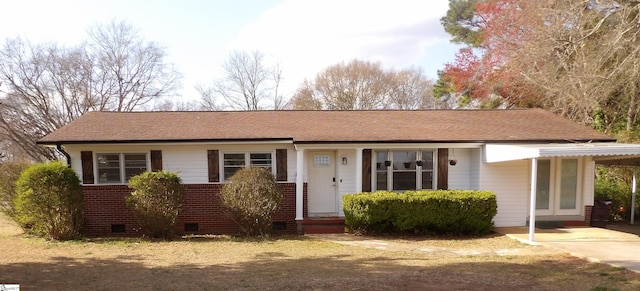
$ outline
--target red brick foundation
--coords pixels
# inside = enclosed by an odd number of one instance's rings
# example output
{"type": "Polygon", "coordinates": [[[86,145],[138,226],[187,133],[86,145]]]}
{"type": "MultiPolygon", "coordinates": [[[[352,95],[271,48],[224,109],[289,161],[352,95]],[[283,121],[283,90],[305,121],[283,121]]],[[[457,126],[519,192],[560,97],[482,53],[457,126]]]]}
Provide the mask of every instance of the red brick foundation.
{"type": "Polygon", "coordinates": [[[585,206],[585,220],[584,222],[586,226],[590,226],[591,225],[591,221],[592,211],[593,206],[585,206]]]}
{"type": "MultiPolygon", "coordinates": [[[[83,186],[85,223],[84,230],[85,235],[92,237],[99,236],[138,236],[142,235],[132,213],[125,203],[125,197],[132,190],[125,185],[109,185],[107,186],[83,186]]],[[[224,213],[218,199],[221,188],[221,184],[186,184],[185,203],[179,216],[176,227],[177,231],[183,234],[239,234],[239,229],[224,213]]],[[[294,234],[298,231],[295,219],[295,183],[279,183],[284,193],[284,198],[281,207],[273,216],[274,227],[277,233],[288,234],[294,234]]],[[[306,203],[303,216],[307,217],[306,203]]],[[[306,183],[304,189],[304,197],[306,202],[306,183]]]]}

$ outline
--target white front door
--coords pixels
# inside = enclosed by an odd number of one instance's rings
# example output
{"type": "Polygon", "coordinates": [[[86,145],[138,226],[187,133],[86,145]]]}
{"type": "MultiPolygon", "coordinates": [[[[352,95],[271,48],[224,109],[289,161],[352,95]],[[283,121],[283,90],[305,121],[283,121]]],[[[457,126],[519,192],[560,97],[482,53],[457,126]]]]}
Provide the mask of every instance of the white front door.
{"type": "Polygon", "coordinates": [[[309,216],[332,216],[337,215],[337,201],[335,152],[309,152],[308,197],[308,208],[309,216]]]}

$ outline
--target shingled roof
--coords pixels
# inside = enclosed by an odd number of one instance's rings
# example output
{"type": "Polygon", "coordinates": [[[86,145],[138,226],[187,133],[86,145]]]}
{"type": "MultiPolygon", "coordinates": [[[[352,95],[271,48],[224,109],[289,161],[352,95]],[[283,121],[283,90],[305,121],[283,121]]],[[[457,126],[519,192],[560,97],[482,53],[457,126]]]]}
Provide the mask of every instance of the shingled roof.
{"type": "Polygon", "coordinates": [[[517,142],[615,141],[611,137],[541,109],[524,109],[520,110],[433,110],[411,111],[388,110],[370,111],[234,111],[212,112],[90,112],[41,139],[39,144],[118,143],[224,141],[276,140],[290,140],[299,143],[334,142],[361,142],[365,143],[380,142],[517,142]]]}

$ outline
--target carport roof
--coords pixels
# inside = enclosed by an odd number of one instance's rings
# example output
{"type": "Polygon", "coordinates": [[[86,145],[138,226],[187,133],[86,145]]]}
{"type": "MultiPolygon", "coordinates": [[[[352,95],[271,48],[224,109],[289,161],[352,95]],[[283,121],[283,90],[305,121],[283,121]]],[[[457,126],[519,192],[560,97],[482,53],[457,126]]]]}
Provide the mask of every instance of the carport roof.
{"type": "Polygon", "coordinates": [[[485,152],[485,161],[489,163],[538,158],[592,156],[597,164],[620,165],[640,165],[640,144],[604,143],[599,142],[595,143],[579,143],[557,144],[487,144],[485,152]]]}

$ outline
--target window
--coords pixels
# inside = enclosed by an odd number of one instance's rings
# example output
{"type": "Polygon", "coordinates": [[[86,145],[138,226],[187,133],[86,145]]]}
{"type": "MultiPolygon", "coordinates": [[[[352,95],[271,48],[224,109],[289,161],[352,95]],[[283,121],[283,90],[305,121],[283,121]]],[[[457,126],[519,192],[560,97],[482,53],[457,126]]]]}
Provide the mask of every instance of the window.
{"type": "Polygon", "coordinates": [[[264,168],[273,173],[273,153],[223,153],[223,166],[224,180],[228,180],[235,172],[243,168],[252,167],[260,167],[264,168]]]}
{"type": "Polygon", "coordinates": [[[97,167],[98,183],[126,183],[131,177],[147,171],[147,153],[96,153],[97,167]]]}
{"type": "Polygon", "coordinates": [[[537,173],[536,196],[536,209],[549,209],[550,203],[549,203],[551,184],[551,160],[539,160],[538,163],[537,173]]]}
{"type": "Polygon", "coordinates": [[[393,174],[393,190],[416,190],[416,177],[417,179],[416,170],[416,152],[393,152],[392,155],[393,160],[392,164],[393,166],[392,170],[393,174]]]}
{"type": "Polygon", "coordinates": [[[560,194],[560,201],[559,205],[560,209],[576,209],[577,196],[576,194],[578,190],[577,188],[578,178],[578,159],[567,159],[561,161],[561,171],[560,194]]]}
{"type": "Polygon", "coordinates": [[[434,161],[434,151],[384,151],[382,152],[376,152],[376,164],[375,175],[376,181],[376,190],[392,190],[396,191],[422,189],[434,189],[433,177],[434,161]]]}

